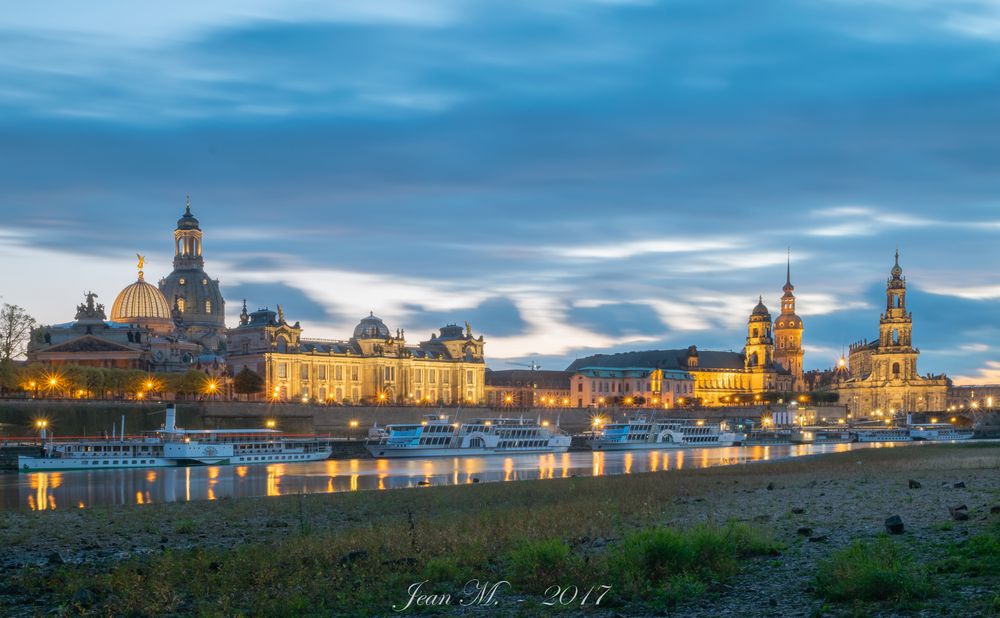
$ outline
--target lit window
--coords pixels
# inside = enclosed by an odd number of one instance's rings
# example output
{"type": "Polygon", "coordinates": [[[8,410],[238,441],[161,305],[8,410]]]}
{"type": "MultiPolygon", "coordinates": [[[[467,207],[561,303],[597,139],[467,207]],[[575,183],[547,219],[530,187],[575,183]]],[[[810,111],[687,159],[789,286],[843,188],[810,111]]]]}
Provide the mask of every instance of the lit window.
{"type": "Polygon", "coordinates": [[[207,314],[211,314],[212,312],[212,305],[210,300],[206,300],[205,303],[205,313],[207,314]]]}
{"type": "Polygon", "coordinates": [[[177,305],[180,312],[184,312],[185,310],[185,299],[183,298],[178,298],[177,301],[177,305]]]}
{"type": "Polygon", "coordinates": [[[179,280],[179,284],[181,285],[185,285],[186,281],[185,282],[185,278],[181,277],[179,280]]]}

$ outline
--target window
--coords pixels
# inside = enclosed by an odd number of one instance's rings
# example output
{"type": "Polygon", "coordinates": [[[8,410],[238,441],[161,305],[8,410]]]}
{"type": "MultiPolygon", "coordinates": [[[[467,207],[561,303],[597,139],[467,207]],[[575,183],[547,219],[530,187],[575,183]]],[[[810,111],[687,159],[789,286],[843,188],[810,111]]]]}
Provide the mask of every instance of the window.
{"type": "Polygon", "coordinates": [[[437,371],[433,369],[429,369],[428,372],[428,383],[432,384],[436,383],[436,375],[437,371]]]}
{"type": "Polygon", "coordinates": [[[343,366],[339,365],[334,365],[334,380],[343,380],[343,366]]]}
{"type": "Polygon", "coordinates": [[[422,383],[423,379],[423,370],[421,369],[415,369],[414,378],[414,382],[418,384],[422,383]]]}
{"type": "Polygon", "coordinates": [[[466,380],[467,384],[471,385],[475,383],[474,376],[474,371],[472,370],[467,370],[466,376],[466,380]]]}
{"type": "Polygon", "coordinates": [[[897,362],[892,364],[892,372],[894,376],[898,376],[900,373],[900,364],[897,362]]]}
{"type": "Polygon", "coordinates": [[[303,363],[300,367],[300,379],[307,380],[309,379],[309,366],[303,363]]]}
{"type": "Polygon", "coordinates": [[[583,385],[582,381],[578,383],[578,392],[583,392],[583,385]]]}
{"type": "Polygon", "coordinates": [[[243,354],[249,354],[249,342],[247,341],[243,341],[242,344],[242,350],[243,354]]]}
{"type": "Polygon", "coordinates": [[[212,305],[210,300],[206,300],[205,303],[205,313],[207,314],[211,314],[212,312],[212,305]]]}
{"type": "Polygon", "coordinates": [[[177,307],[180,312],[184,312],[185,310],[185,299],[182,297],[178,297],[176,300],[177,307]]]}
{"type": "MultiPolygon", "coordinates": [[[[357,366],[352,366],[351,369],[351,380],[356,382],[359,378],[359,370],[357,366]]],[[[352,398],[357,399],[356,395],[352,398]]]]}
{"type": "Polygon", "coordinates": [[[277,371],[278,377],[283,379],[287,377],[287,363],[279,363],[277,366],[277,371]]]}
{"type": "Polygon", "coordinates": [[[442,370],[442,383],[446,385],[450,384],[450,373],[447,371],[442,370]]]}
{"type": "Polygon", "coordinates": [[[318,378],[324,381],[327,377],[327,367],[324,365],[322,365],[318,367],[318,378]]]}

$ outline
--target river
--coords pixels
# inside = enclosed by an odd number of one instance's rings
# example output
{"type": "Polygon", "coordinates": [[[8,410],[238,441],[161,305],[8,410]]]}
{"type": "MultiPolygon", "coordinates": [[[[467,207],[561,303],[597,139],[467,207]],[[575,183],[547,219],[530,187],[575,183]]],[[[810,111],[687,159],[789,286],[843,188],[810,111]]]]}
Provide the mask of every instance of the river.
{"type": "Polygon", "coordinates": [[[358,459],[246,466],[218,466],[21,473],[15,472],[0,473],[0,510],[45,510],[219,499],[226,497],[253,497],[369,490],[506,481],[613,475],[733,465],[882,446],[892,446],[892,443],[836,443],[831,444],[724,447],[607,452],[571,452],[562,454],[412,459],[358,459]]]}

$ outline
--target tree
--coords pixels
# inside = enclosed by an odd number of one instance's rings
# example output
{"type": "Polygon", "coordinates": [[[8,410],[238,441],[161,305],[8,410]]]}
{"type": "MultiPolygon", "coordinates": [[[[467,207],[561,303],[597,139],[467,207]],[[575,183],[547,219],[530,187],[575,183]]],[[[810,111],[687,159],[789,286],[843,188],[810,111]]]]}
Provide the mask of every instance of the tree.
{"type": "Polygon", "coordinates": [[[8,361],[21,356],[25,354],[29,338],[32,330],[36,324],[35,320],[20,306],[4,303],[0,309],[0,361],[8,361]]]}
{"type": "Polygon", "coordinates": [[[233,389],[236,393],[249,396],[263,392],[265,385],[264,379],[254,371],[245,366],[233,379],[233,389]]]}

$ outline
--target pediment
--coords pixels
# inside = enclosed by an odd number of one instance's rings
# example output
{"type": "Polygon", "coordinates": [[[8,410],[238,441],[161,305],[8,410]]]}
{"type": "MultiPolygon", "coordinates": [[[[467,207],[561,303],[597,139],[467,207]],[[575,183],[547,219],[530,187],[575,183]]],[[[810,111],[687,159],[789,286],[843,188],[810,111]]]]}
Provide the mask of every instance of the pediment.
{"type": "Polygon", "coordinates": [[[135,348],[120,344],[91,335],[85,335],[75,339],[40,350],[40,352],[51,353],[106,352],[137,352],[135,348]]]}

